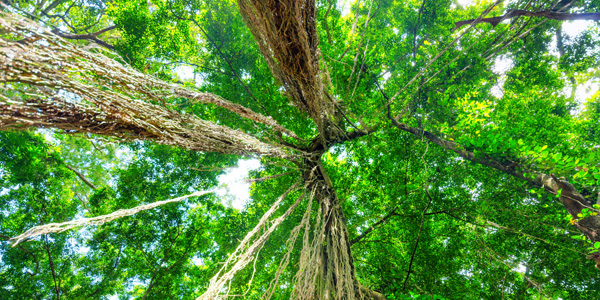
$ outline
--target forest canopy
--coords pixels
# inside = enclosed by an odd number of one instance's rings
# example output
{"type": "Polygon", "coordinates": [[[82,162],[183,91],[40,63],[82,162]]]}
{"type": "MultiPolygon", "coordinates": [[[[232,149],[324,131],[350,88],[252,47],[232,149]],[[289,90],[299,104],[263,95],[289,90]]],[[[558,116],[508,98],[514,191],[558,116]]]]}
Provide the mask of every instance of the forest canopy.
{"type": "Polygon", "coordinates": [[[600,47],[600,1],[596,0],[341,0],[52,0],[0,0],[0,299],[600,299],[600,47]],[[249,173],[250,198],[240,210],[216,190],[225,188],[218,177],[247,158],[261,161],[259,168],[249,173]]]}

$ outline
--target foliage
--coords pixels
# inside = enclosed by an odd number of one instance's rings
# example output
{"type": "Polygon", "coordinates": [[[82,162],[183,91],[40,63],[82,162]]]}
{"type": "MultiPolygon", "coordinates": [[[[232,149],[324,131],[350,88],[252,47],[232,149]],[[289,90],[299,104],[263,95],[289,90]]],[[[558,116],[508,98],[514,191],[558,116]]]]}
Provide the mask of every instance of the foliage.
{"type": "MultiPolygon", "coordinates": [[[[325,90],[334,100],[336,114],[331,121],[348,136],[324,145],[319,157],[341,207],[348,230],[355,276],[361,285],[392,299],[599,299],[600,285],[594,263],[585,257],[600,250],[600,242],[589,238],[579,226],[598,217],[600,121],[598,23],[570,37],[559,21],[532,17],[513,18],[495,26],[485,23],[455,29],[455,22],[477,18],[489,7],[493,7],[485,17],[501,16],[510,9],[547,10],[552,4],[522,1],[496,5],[484,0],[465,5],[455,1],[316,1],[316,26],[318,38],[320,75],[330,81],[325,90]],[[562,205],[563,190],[554,191],[533,181],[540,174],[550,174],[572,184],[585,199],[586,208],[574,213],[562,205]],[[457,145],[456,149],[440,147],[427,134],[457,145]],[[408,127],[420,130],[417,135],[394,125],[388,116],[408,127]],[[491,161],[508,171],[480,162],[491,161]],[[473,159],[466,159],[461,153],[473,153],[473,159]]],[[[115,135],[76,134],[68,130],[45,129],[0,131],[0,261],[0,299],[150,299],[191,298],[200,296],[223,264],[270,207],[296,180],[308,177],[306,161],[251,154],[262,166],[252,173],[251,201],[242,209],[231,208],[215,195],[195,197],[98,226],[45,235],[12,247],[7,240],[35,226],[100,215],[217,187],[222,171],[248,156],[201,152],[144,141],[124,141],[115,135]],[[94,185],[86,184],[72,169],[94,185]]],[[[277,132],[220,106],[194,101],[180,94],[162,105],[159,98],[141,99],[175,114],[195,117],[237,130],[266,143],[289,147],[291,153],[308,153],[323,134],[315,117],[295,104],[267,62],[234,1],[135,0],[91,1],[65,0],[46,12],[48,1],[12,1],[12,7],[4,9],[72,34],[90,34],[112,25],[117,27],[97,36],[113,46],[116,52],[108,55],[142,72],[194,92],[212,93],[275,120],[299,138],[277,132]],[[193,71],[190,79],[182,75],[186,67],[193,71]]],[[[320,205],[305,201],[274,231],[249,264],[226,286],[230,294],[256,300],[264,296],[276,273],[280,276],[273,299],[290,299],[296,274],[301,271],[302,245],[320,234],[303,230],[293,246],[289,236],[308,210],[314,223],[320,205]],[[286,254],[290,262],[284,271],[279,268],[286,254]]],[[[1,96],[12,99],[27,92],[27,83],[3,82],[1,96]]],[[[574,1],[568,13],[599,11],[599,1],[574,1]]],[[[273,217],[279,217],[298,198],[300,190],[285,198],[273,217]]],[[[71,42],[87,48],[98,47],[86,39],[71,42]]],[[[8,110],[0,106],[0,128],[8,110]]]]}

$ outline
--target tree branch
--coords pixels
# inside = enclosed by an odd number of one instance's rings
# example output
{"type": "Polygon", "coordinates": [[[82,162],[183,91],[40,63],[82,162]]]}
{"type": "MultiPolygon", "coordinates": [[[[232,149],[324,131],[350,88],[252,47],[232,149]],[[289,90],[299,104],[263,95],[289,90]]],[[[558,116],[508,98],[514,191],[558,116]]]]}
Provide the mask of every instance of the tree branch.
{"type": "Polygon", "coordinates": [[[108,31],[115,29],[117,27],[114,25],[109,27],[108,27],[94,33],[88,34],[76,34],[64,33],[57,29],[53,29],[51,32],[62,38],[66,39],[75,40],[89,40],[94,42],[101,46],[102,46],[110,50],[115,50],[114,46],[98,38],[97,36],[108,31]]]}
{"type": "Polygon", "coordinates": [[[407,282],[410,276],[415,255],[417,250],[421,235],[423,227],[425,215],[431,204],[433,200],[433,199],[430,195],[428,190],[426,186],[425,191],[425,192],[429,199],[428,203],[422,214],[421,219],[420,225],[417,237],[414,248],[413,249],[410,260],[406,277],[403,284],[403,288],[405,291],[407,283],[407,282]]]}
{"type": "Polygon", "coordinates": [[[60,281],[57,277],[52,257],[50,252],[47,237],[46,235],[44,238],[44,247],[47,253],[51,270],[52,275],[54,283],[55,291],[57,300],[60,300],[60,281]]]}
{"type": "Polygon", "coordinates": [[[272,179],[288,175],[294,173],[293,171],[289,171],[287,172],[286,172],[269,176],[258,178],[249,179],[245,179],[244,182],[249,183],[258,182],[272,179]]]}
{"type": "Polygon", "coordinates": [[[366,299],[379,300],[386,300],[387,298],[382,294],[365,286],[361,284],[359,287],[360,291],[365,295],[369,297],[369,298],[366,299]]]}
{"type": "MultiPolygon", "coordinates": [[[[190,20],[196,25],[218,53],[228,66],[231,71],[233,75],[240,84],[246,91],[249,95],[263,110],[263,111],[267,112],[267,109],[263,105],[254,95],[251,90],[243,81],[239,75],[236,71],[231,62],[225,55],[221,50],[221,47],[217,46],[216,42],[211,38],[201,25],[197,22],[195,18],[191,18],[190,20]]],[[[184,20],[186,20],[185,18],[177,17],[184,20]]]]}
{"type": "MultiPolygon", "coordinates": [[[[36,264],[35,272],[32,273],[28,271],[26,273],[31,276],[36,276],[39,270],[39,262],[34,254],[29,251],[22,246],[21,245],[17,245],[17,246],[19,249],[33,258],[36,264]]],[[[9,241],[10,239],[10,237],[3,234],[0,234],[0,238],[4,239],[5,241],[9,241]]]]}
{"type": "Polygon", "coordinates": [[[490,227],[503,230],[510,233],[519,234],[532,239],[538,240],[542,242],[580,254],[586,254],[580,251],[566,247],[548,240],[528,234],[519,230],[500,225],[496,223],[490,221],[486,219],[485,224],[481,224],[464,219],[457,216],[448,212],[441,212],[457,220],[480,227],[486,228],[490,228],[490,227]]]}
{"type": "Polygon", "coordinates": [[[122,247],[120,247],[116,257],[115,262],[111,268],[108,271],[103,278],[99,284],[98,282],[97,288],[91,294],[87,295],[88,298],[91,297],[96,294],[101,290],[102,286],[106,280],[116,269],[118,265],[120,260],[120,256],[122,252],[122,247]]]}
{"type": "MultiPolygon", "coordinates": [[[[394,208],[392,211],[388,212],[388,214],[365,230],[364,232],[350,241],[351,246],[352,245],[359,242],[370,233],[376,229],[381,225],[387,221],[389,219],[394,216],[403,217],[415,217],[419,215],[408,215],[398,214],[394,208]]],[[[445,210],[428,213],[423,214],[427,216],[442,214],[449,214],[449,211],[457,210],[459,209],[448,209],[450,210],[445,210]]]]}
{"type": "Polygon", "coordinates": [[[495,27],[501,22],[505,20],[517,17],[525,16],[534,17],[541,17],[550,19],[563,21],[578,20],[600,20],[600,12],[584,13],[567,13],[557,12],[550,10],[546,10],[534,12],[523,10],[510,10],[509,12],[502,16],[488,18],[474,19],[460,21],[455,23],[455,30],[465,25],[471,24],[488,23],[495,27]]]}
{"type": "MultiPolygon", "coordinates": [[[[444,54],[454,45],[458,43],[458,41],[472,29],[475,25],[471,25],[470,27],[455,38],[443,49],[427,62],[423,68],[416,74],[412,78],[404,87],[399,90],[387,101],[387,105],[389,105],[405,90],[418,78],[422,76],[435,61],[436,61],[444,54]]],[[[495,7],[504,0],[498,0],[484,10],[476,20],[482,19],[486,15],[495,7]]]]}
{"type": "Polygon", "coordinates": [[[413,33],[413,57],[416,58],[416,54],[417,46],[416,44],[417,40],[417,32],[419,28],[419,24],[421,19],[421,16],[425,5],[425,1],[427,0],[423,0],[420,7],[418,14],[417,22],[414,28],[413,33]]]}
{"type": "Polygon", "coordinates": [[[52,127],[73,132],[86,132],[114,136],[123,140],[144,139],[194,150],[239,154],[263,154],[270,153],[280,158],[289,157],[280,146],[265,142],[243,132],[154,104],[174,97],[180,97],[204,103],[211,103],[224,108],[247,119],[270,126],[274,130],[284,133],[288,131],[271,118],[266,117],[235,103],[230,102],[216,95],[189,90],[141,73],[127,66],[122,65],[99,53],[91,53],[64,41],[34,23],[9,14],[0,15],[0,21],[7,32],[18,37],[25,36],[43,40],[56,46],[51,48],[42,46],[38,43],[28,43],[23,46],[14,42],[0,39],[0,48],[16,55],[14,59],[8,56],[0,56],[0,83],[20,82],[27,85],[27,97],[21,97],[23,92],[14,87],[15,96],[9,98],[0,93],[0,129],[17,128],[21,130],[31,127],[52,127]],[[82,101],[69,101],[74,96],[81,97],[82,101]]]}
{"type": "MultiPolygon", "coordinates": [[[[533,176],[525,176],[521,170],[517,169],[517,165],[511,163],[501,162],[489,156],[477,156],[472,152],[452,141],[442,139],[427,131],[411,127],[399,122],[398,117],[392,118],[388,110],[388,117],[397,128],[410,133],[420,138],[424,137],[431,142],[441,147],[454,152],[465,159],[478,164],[491,167],[503,172],[516,178],[526,181],[531,184],[538,187],[542,187],[547,191],[555,195],[560,195],[559,199],[563,205],[576,222],[575,225],[592,243],[600,240],[600,218],[597,216],[591,216],[584,218],[577,217],[584,208],[588,207],[584,198],[571,183],[565,180],[558,179],[553,173],[549,175],[541,173],[537,173],[533,176]]],[[[595,253],[586,257],[595,261],[597,269],[600,269],[600,254],[595,253]]]]}
{"type": "Polygon", "coordinates": [[[329,1],[329,5],[325,14],[324,19],[324,26],[326,31],[327,37],[329,44],[333,44],[332,39],[329,28],[327,18],[334,4],[334,2],[329,1]]]}
{"type": "Polygon", "coordinates": [[[396,213],[396,209],[393,209],[393,210],[389,212],[381,219],[372,225],[364,231],[361,234],[354,238],[350,241],[350,245],[352,245],[358,242],[368,235],[371,232],[389,219],[394,216],[398,216],[400,215],[396,213]]]}
{"type": "Polygon", "coordinates": [[[387,117],[391,120],[393,125],[402,130],[410,133],[417,137],[424,137],[431,142],[441,147],[454,152],[465,159],[473,162],[479,164],[491,167],[515,177],[529,182],[538,186],[542,186],[543,184],[541,180],[537,181],[531,178],[525,176],[519,171],[515,169],[516,165],[503,163],[497,161],[489,157],[476,156],[473,152],[465,150],[463,147],[454,142],[440,138],[429,132],[421,129],[410,127],[405,124],[399,122],[397,118],[393,118],[389,113],[387,117]]]}
{"type": "Polygon", "coordinates": [[[92,33],[89,35],[96,36],[97,36],[109,31],[114,30],[112,29],[116,29],[116,25],[112,25],[112,26],[107,27],[98,31],[94,33],[92,33]]]}
{"type": "Polygon", "coordinates": [[[66,1],[64,0],[55,0],[46,7],[41,13],[42,15],[46,15],[51,11],[56,8],[56,7],[66,1]]]}
{"type": "Polygon", "coordinates": [[[97,188],[97,187],[88,180],[87,179],[84,175],[71,166],[67,164],[65,164],[65,167],[73,172],[87,185],[94,190],[98,189],[97,188]]]}

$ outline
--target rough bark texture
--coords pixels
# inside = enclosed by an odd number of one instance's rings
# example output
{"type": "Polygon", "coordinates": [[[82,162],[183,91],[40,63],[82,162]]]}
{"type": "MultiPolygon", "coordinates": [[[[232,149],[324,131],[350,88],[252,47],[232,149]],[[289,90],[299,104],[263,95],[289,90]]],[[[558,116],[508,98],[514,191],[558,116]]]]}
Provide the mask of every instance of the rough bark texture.
{"type": "Polygon", "coordinates": [[[116,136],[123,139],[144,139],[195,150],[237,154],[256,154],[283,157],[288,157],[290,152],[279,146],[265,143],[245,133],[189,115],[179,113],[158,104],[171,97],[184,97],[192,100],[218,105],[244,117],[269,126],[283,132],[289,132],[273,120],[212,94],[196,92],[144,75],[101,54],[86,51],[64,42],[60,38],[35,24],[14,15],[0,13],[0,26],[5,32],[14,34],[15,40],[0,39],[0,82],[8,92],[0,96],[0,129],[36,127],[54,127],[70,132],[86,132],[116,136]]]}
{"type": "MultiPolygon", "coordinates": [[[[318,204],[318,212],[313,229],[305,231],[302,251],[292,296],[297,299],[386,299],[382,295],[363,286],[357,280],[346,221],[336,192],[321,162],[321,156],[333,144],[363,136],[377,129],[358,130],[349,133],[339,127],[340,113],[328,91],[330,82],[319,53],[315,16],[315,2],[308,0],[238,0],[240,10],[273,74],[281,83],[294,104],[311,117],[317,126],[319,135],[303,153],[295,153],[281,146],[264,142],[248,134],[192,116],[178,113],[168,108],[164,100],[175,96],[222,107],[241,116],[293,137],[296,135],[271,119],[214,95],[192,91],[149,77],[97,53],[87,52],[62,41],[58,36],[18,17],[0,12],[0,29],[19,38],[12,40],[0,38],[0,82],[8,92],[0,95],[0,129],[38,127],[51,127],[71,131],[110,135],[125,139],[144,139],[195,150],[237,154],[254,154],[293,159],[303,168],[303,177],[307,190],[318,204]]],[[[472,162],[491,167],[560,195],[560,201],[576,221],[576,226],[593,242],[600,240],[600,219],[596,216],[582,219],[577,216],[586,206],[584,197],[568,182],[546,174],[529,177],[517,166],[499,161],[487,156],[478,156],[457,144],[426,131],[408,126],[390,117],[394,126],[417,137],[421,137],[472,162]]],[[[456,22],[457,29],[466,24],[486,22],[495,26],[504,19],[521,16],[536,16],[559,20],[600,19],[596,14],[566,14],[548,11],[537,12],[511,11],[505,16],[456,22]]],[[[251,251],[239,257],[239,263],[223,277],[216,276],[213,292],[217,295],[238,269],[242,269],[268,236],[263,235],[252,246],[251,251]]],[[[589,256],[600,265],[600,256],[589,256]]]]}
{"type": "Polygon", "coordinates": [[[22,129],[30,127],[50,127],[62,129],[68,132],[87,132],[114,136],[123,139],[144,139],[194,150],[239,154],[251,153],[290,159],[301,158],[303,162],[305,183],[314,200],[318,202],[319,210],[314,230],[305,232],[300,271],[295,278],[294,298],[301,299],[383,299],[382,295],[359,284],[353,264],[346,221],[338,198],[321,162],[321,156],[332,144],[366,135],[376,129],[357,130],[349,133],[337,127],[333,100],[325,90],[326,75],[320,71],[314,2],[309,1],[253,1],[239,0],[242,12],[274,74],[283,84],[292,100],[314,120],[320,133],[306,150],[310,153],[297,153],[278,145],[268,144],[242,132],[168,109],[164,99],[171,97],[182,97],[223,107],[243,117],[268,126],[295,138],[295,134],[270,119],[215,95],[191,91],[147,76],[97,53],[87,52],[62,41],[59,37],[30,22],[12,15],[0,14],[0,27],[18,37],[14,40],[0,39],[0,82],[11,92],[0,95],[0,129],[22,129]]]}
{"type": "Polygon", "coordinates": [[[292,295],[294,299],[365,299],[365,294],[361,290],[356,277],[350,246],[349,235],[344,214],[340,205],[340,201],[322,164],[320,155],[316,155],[311,159],[306,159],[303,176],[308,188],[319,205],[319,211],[314,231],[314,238],[312,243],[304,245],[301,256],[299,270],[296,276],[297,282],[292,295]]]}
{"type": "Polygon", "coordinates": [[[319,205],[319,210],[312,242],[305,240],[299,267],[300,271],[295,278],[296,284],[291,298],[298,299],[360,299],[376,297],[377,292],[363,293],[356,278],[350,247],[349,236],[340,202],[321,162],[321,155],[334,143],[368,134],[372,129],[348,133],[338,126],[340,118],[335,108],[335,101],[327,91],[331,84],[325,68],[320,68],[321,53],[319,53],[314,0],[238,0],[240,11],[273,74],[281,83],[294,104],[300,109],[308,114],[317,126],[319,134],[310,146],[305,157],[303,176],[308,188],[319,205]]]}
{"type": "Polygon", "coordinates": [[[306,0],[299,1],[293,0],[238,0],[240,11],[273,74],[281,83],[294,104],[300,109],[308,114],[315,122],[325,144],[331,140],[335,140],[342,130],[336,127],[336,115],[334,101],[329,95],[326,89],[330,86],[328,74],[324,73],[319,66],[321,55],[318,48],[318,38],[316,28],[315,5],[314,1],[306,0]]]}

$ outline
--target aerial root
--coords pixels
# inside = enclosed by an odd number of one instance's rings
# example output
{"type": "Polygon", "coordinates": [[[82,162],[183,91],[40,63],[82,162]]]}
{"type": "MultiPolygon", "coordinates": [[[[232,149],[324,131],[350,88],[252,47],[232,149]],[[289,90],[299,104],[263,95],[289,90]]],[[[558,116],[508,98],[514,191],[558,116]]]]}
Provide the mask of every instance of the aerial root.
{"type": "MultiPolygon", "coordinates": [[[[355,275],[351,256],[347,229],[342,211],[337,198],[333,195],[324,196],[322,195],[316,221],[316,225],[312,232],[315,233],[310,241],[308,225],[305,233],[298,271],[294,279],[294,288],[291,295],[291,299],[348,299],[352,300],[364,298],[355,275]]],[[[318,190],[316,186],[312,190],[318,190]]]]}
{"type": "Polygon", "coordinates": [[[87,225],[99,226],[103,224],[126,216],[130,216],[142,211],[148,210],[156,207],[175,202],[179,202],[190,197],[199,196],[214,192],[212,191],[198,191],[191,194],[176,198],[171,199],[138,206],[130,209],[121,209],[109,214],[90,218],[86,218],[60,223],[52,223],[33,227],[22,234],[14,237],[9,240],[13,243],[11,247],[14,247],[24,240],[29,240],[35,237],[45,234],[62,232],[70,229],[87,225]]]}
{"type": "Polygon", "coordinates": [[[291,192],[297,188],[299,184],[297,183],[289,188],[271,207],[262,217],[259,222],[252,231],[248,233],[244,239],[236,249],[229,257],[224,265],[211,280],[207,289],[197,300],[206,300],[223,299],[228,297],[228,292],[224,295],[220,295],[225,285],[232,280],[235,274],[246,267],[253,259],[272,233],[293,211],[301,202],[304,197],[304,193],[299,197],[294,204],[289,207],[283,215],[271,221],[270,227],[261,235],[256,238],[255,237],[260,230],[266,227],[269,217],[276,211],[283,199],[291,192]]]}
{"type": "Polygon", "coordinates": [[[311,195],[307,207],[300,224],[293,228],[289,237],[286,243],[287,252],[281,260],[278,268],[273,279],[270,284],[262,299],[269,300],[277,288],[280,276],[286,268],[289,263],[290,257],[296,241],[302,228],[305,228],[305,231],[310,228],[310,218],[312,207],[313,197],[315,195],[311,195]]]}

